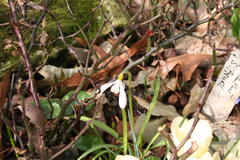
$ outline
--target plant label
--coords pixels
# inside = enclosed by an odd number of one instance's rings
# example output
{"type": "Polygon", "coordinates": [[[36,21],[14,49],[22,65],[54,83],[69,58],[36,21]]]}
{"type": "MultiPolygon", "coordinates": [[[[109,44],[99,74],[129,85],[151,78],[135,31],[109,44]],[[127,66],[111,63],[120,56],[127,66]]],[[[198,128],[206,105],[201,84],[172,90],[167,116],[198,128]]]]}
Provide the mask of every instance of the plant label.
{"type": "Polygon", "coordinates": [[[227,119],[237,101],[237,100],[240,95],[240,50],[237,50],[232,52],[229,58],[226,62],[215,84],[214,85],[212,90],[209,95],[203,108],[202,112],[211,118],[216,121],[225,120],[227,119]]]}

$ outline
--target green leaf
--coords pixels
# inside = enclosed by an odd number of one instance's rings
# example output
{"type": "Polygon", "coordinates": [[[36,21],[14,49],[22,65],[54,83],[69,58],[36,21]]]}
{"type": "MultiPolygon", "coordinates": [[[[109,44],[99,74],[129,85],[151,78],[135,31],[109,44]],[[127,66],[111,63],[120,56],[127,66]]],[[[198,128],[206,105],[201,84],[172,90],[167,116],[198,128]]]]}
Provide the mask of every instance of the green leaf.
{"type": "MultiPolygon", "coordinates": [[[[88,93],[84,91],[80,91],[78,95],[77,94],[77,99],[80,101],[82,101],[86,99],[86,98],[90,98],[91,97],[88,93]]],[[[70,92],[66,94],[63,98],[63,100],[67,100],[73,95],[74,91],[70,91],[70,92]]]]}
{"type": "Polygon", "coordinates": [[[46,99],[41,99],[40,102],[42,108],[44,112],[44,115],[46,119],[56,118],[59,114],[61,109],[60,104],[61,103],[60,100],[56,99],[51,99],[49,104],[49,101],[46,99]]]}
{"type": "Polygon", "coordinates": [[[99,152],[91,159],[94,160],[95,160],[102,155],[106,153],[107,153],[111,152],[107,150],[104,150],[99,152]]]}
{"type": "Polygon", "coordinates": [[[231,18],[232,28],[232,33],[235,38],[240,41],[240,9],[238,8],[234,8],[233,10],[233,14],[231,18]]]}
{"type": "Polygon", "coordinates": [[[89,154],[95,151],[103,148],[107,149],[112,148],[120,149],[121,148],[115,145],[107,144],[103,144],[101,145],[96,145],[87,151],[82,154],[77,160],[80,160],[87,156],[89,154]]]}
{"type": "Polygon", "coordinates": [[[108,126],[104,123],[96,120],[92,120],[91,118],[83,116],[81,116],[80,120],[86,122],[90,121],[91,119],[92,121],[91,123],[97,127],[112,135],[113,137],[118,138],[119,136],[117,132],[113,129],[108,126]]]}
{"type": "Polygon", "coordinates": [[[154,94],[152,100],[152,102],[150,103],[148,111],[144,120],[141,127],[138,138],[138,145],[141,149],[142,145],[142,141],[143,142],[142,138],[143,138],[144,131],[150,119],[152,113],[156,104],[158,96],[159,96],[161,81],[160,83],[160,79],[158,76],[157,79],[155,81],[155,85],[154,94]]]}
{"type": "MultiPolygon", "coordinates": [[[[87,98],[91,98],[91,97],[88,93],[84,91],[80,91],[78,95],[77,96],[78,101],[83,101],[87,98]]],[[[67,100],[73,95],[74,91],[71,91],[69,92],[64,96],[62,100],[66,100],[65,101],[67,100]]],[[[95,105],[93,104],[88,104],[90,105],[86,106],[85,111],[88,111],[92,109],[95,105]]],[[[77,104],[77,101],[73,101],[70,105],[73,105],[77,104]]]]}
{"type": "Polygon", "coordinates": [[[78,149],[82,151],[86,151],[95,146],[96,145],[104,144],[104,142],[101,137],[94,135],[89,134],[89,135],[82,136],[77,140],[75,145],[78,149]]]}
{"type": "MultiPolygon", "coordinates": [[[[41,99],[40,102],[42,109],[43,109],[45,118],[48,119],[56,118],[59,114],[61,109],[61,101],[58,99],[50,99],[50,104],[49,101],[46,99],[41,99]]],[[[68,116],[72,115],[73,111],[74,110],[70,107],[68,107],[65,113],[66,116],[68,116]]]]}
{"type": "Polygon", "coordinates": [[[149,156],[144,159],[146,160],[159,160],[159,158],[154,156],[149,156]]]}

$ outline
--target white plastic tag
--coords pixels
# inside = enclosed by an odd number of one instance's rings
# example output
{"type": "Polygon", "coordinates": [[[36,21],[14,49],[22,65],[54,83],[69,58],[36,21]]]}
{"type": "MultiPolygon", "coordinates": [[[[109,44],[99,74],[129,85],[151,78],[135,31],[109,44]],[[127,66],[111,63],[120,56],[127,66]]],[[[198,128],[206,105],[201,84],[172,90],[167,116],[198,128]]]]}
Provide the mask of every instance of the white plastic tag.
{"type": "Polygon", "coordinates": [[[240,50],[237,50],[232,52],[229,58],[226,62],[216,82],[213,87],[213,88],[208,97],[204,106],[203,107],[202,112],[209,116],[212,119],[216,121],[225,120],[227,119],[233,108],[236,103],[237,100],[240,95],[240,50]]]}

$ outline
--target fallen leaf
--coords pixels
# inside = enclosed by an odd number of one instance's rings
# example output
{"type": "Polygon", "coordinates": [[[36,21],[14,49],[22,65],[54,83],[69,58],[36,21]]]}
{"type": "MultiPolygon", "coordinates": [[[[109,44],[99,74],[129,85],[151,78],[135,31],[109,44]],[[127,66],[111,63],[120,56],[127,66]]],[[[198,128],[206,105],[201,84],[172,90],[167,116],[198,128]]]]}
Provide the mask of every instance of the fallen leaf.
{"type": "Polygon", "coordinates": [[[10,82],[10,74],[8,73],[6,73],[3,78],[1,82],[0,83],[0,111],[3,109],[5,101],[7,100],[5,100],[6,98],[6,94],[7,94],[10,82]]]}
{"type": "Polygon", "coordinates": [[[74,37],[74,38],[79,44],[85,48],[87,47],[87,44],[85,40],[79,37],[74,37]]]}
{"type": "Polygon", "coordinates": [[[168,74],[176,65],[180,65],[182,73],[183,73],[183,81],[187,81],[191,79],[192,74],[199,64],[205,60],[210,59],[212,56],[204,54],[199,54],[195,55],[191,54],[184,54],[186,55],[182,55],[175,57],[170,58],[165,61],[161,66],[159,70],[160,76],[163,78],[165,78],[168,74]]]}
{"type": "MultiPolygon", "coordinates": [[[[8,90],[10,82],[10,75],[11,74],[7,73],[3,76],[3,78],[0,83],[0,111],[1,113],[4,107],[4,103],[5,105],[6,99],[8,97],[6,97],[8,90]]],[[[3,147],[2,143],[3,139],[1,138],[3,138],[2,134],[2,130],[3,124],[1,118],[0,120],[0,150],[3,151],[3,147]]],[[[4,159],[3,156],[3,154],[0,154],[0,159],[4,159]]]]}
{"type": "Polygon", "coordinates": [[[214,134],[218,137],[219,141],[229,141],[231,139],[236,139],[240,138],[240,122],[236,121],[228,120],[229,121],[224,121],[213,123],[212,127],[213,129],[214,134]]]}
{"type": "Polygon", "coordinates": [[[175,77],[173,78],[168,79],[170,80],[166,80],[166,86],[169,90],[174,91],[176,90],[177,84],[178,83],[176,78],[175,77]]]}
{"type": "MultiPolygon", "coordinates": [[[[174,106],[161,103],[162,102],[157,101],[155,106],[152,112],[152,115],[157,116],[162,116],[166,117],[171,120],[175,118],[176,117],[180,116],[177,112],[174,106]]],[[[136,96],[133,96],[136,101],[137,101],[139,105],[147,109],[148,111],[150,104],[151,103],[149,103],[145,100],[136,96]]]]}
{"type": "Polygon", "coordinates": [[[56,78],[56,80],[60,80],[62,77],[66,77],[67,78],[72,76],[76,73],[78,73],[80,69],[78,68],[80,67],[72,68],[60,68],[50,65],[44,65],[39,71],[38,73],[42,75],[44,77],[44,81],[51,82],[55,80],[56,78]]]}
{"type": "MultiPolygon", "coordinates": [[[[209,45],[215,43],[215,48],[217,48],[222,49],[217,52],[218,56],[219,55],[226,53],[225,49],[226,50],[232,49],[233,44],[238,44],[237,40],[232,36],[231,25],[226,19],[225,17],[229,16],[226,14],[227,10],[220,13],[214,17],[214,21],[208,23],[204,23],[196,27],[196,31],[191,34],[197,35],[195,36],[201,37],[209,33],[215,33],[210,36],[207,36],[202,39],[190,36],[185,36],[177,40],[176,41],[176,45],[175,49],[183,53],[192,54],[204,53],[207,54],[212,55],[213,51],[213,47],[209,45]],[[222,15],[226,15],[224,17],[222,15]]],[[[197,9],[198,17],[198,21],[210,17],[209,13],[206,11],[208,10],[206,4],[203,0],[199,0],[199,8],[197,9]]],[[[194,9],[188,8],[191,12],[185,11],[187,12],[186,14],[190,17],[195,14],[194,13],[194,9]]],[[[194,17],[191,17],[192,21],[196,21],[197,20],[194,15],[194,17]]],[[[183,2],[186,6],[186,2],[188,1],[182,0],[178,2],[183,2]]],[[[175,34],[180,34],[184,31],[177,31],[176,29],[177,33],[175,34]]],[[[219,7],[225,3],[218,3],[219,7]]],[[[216,12],[216,9],[212,9],[212,13],[216,12]]],[[[184,9],[186,7],[179,7],[184,9]]]]}
{"type": "Polygon", "coordinates": [[[105,64],[109,63],[107,66],[104,70],[106,72],[107,72],[116,67],[126,62],[129,58],[130,57],[131,57],[137,53],[140,49],[144,49],[146,47],[148,38],[149,37],[153,34],[152,31],[148,31],[140,40],[136,42],[127,50],[126,49],[127,55],[124,51],[121,55],[115,57],[110,63],[109,62],[110,59],[107,60],[100,64],[101,66],[105,65],[105,64]]]}
{"type": "MultiPolygon", "coordinates": [[[[155,69],[151,67],[147,67],[147,68],[144,69],[146,70],[139,71],[136,77],[131,83],[131,87],[135,87],[141,84],[143,84],[147,83],[147,85],[149,85],[153,83],[153,81],[149,79],[149,74],[151,74],[151,72],[155,69]]],[[[124,80],[124,83],[129,86],[130,86],[129,81],[130,80],[124,80]]]]}
{"type": "MultiPolygon", "coordinates": [[[[125,52],[118,56],[114,57],[114,59],[111,58],[111,56],[104,61],[104,62],[99,65],[102,66],[108,63],[109,63],[104,69],[92,75],[91,79],[97,82],[105,79],[108,75],[115,76],[121,71],[124,66],[124,63],[129,60],[128,59],[134,55],[141,49],[145,48],[147,44],[147,40],[153,33],[152,31],[148,31],[140,40],[136,42],[127,50],[127,55],[125,52]],[[112,59],[112,60],[110,63],[109,61],[112,59]]],[[[77,73],[73,75],[75,77],[72,77],[59,83],[61,85],[72,87],[78,86],[82,79],[82,76],[78,73],[77,73]]],[[[106,55],[106,53],[102,48],[95,46],[95,50],[98,51],[101,55],[106,55]]],[[[74,38],[77,40],[80,38],[74,38]]]]}
{"type": "Polygon", "coordinates": [[[26,153],[27,151],[27,149],[22,150],[21,148],[15,147],[13,148],[15,152],[16,153],[20,155],[22,155],[26,153]]]}
{"type": "MultiPolygon", "coordinates": [[[[30,123],[34,124],[35,125],[39,128],[43,130],[45,129],[46,119],[45,119],[43,110],[42,110],[38,108],[34,105],[34,102],[32,97],[28,97],[24,99],[25,115],[30,119],[30,123]]],[[[13,102],[19,105],[17,107],[21,110],[19,111],[23,112],[23,106],[19,95],[14,95],[12,99],[12,103],[13,102]]]]}
{"type": "Polygon", "coordinates": [[[190,114],[195,112],[197,108],[196,108],[197,106],[196,105],[199,101],[203,93],[204,89],[205,88],[200,88],[198,84],[195,84],[193,88],[191,90],[191,95],[187,105],[185,106],[183,111],[183,115],[186,116],[190,114]]]}
{"type": "MultiPolygon", "coordinates": [[[[158,128],[164,124],[166,120],[164,117],[163,118],[157,119],[156,119],[149,121],[143,133],[143,142],[149,143],[158,131],[158,128]]],[[[144,120],[145,120],[146,116],[145,114],[142,114],[140,117],[136,118],[136,120],[134,124],[134,132],[136,136],[138,136],[144,120]]],[[[163,137],[161,136],[157,138],[153,144],[156,144],[163,140],[163,137]]],[[[132,132],[130,131],[129,130],[128,134],[131,139],[132,137],[132,132]]]]}
{"type": "Polygon", "coordinates": [[[73,76],[68,79],[64,80],[57,84],[60,85],[70,87],[78,86],[81,82],[82,80],[82,75],[81,77],[80,73],[76,73],[72,75],[73,76]]]}

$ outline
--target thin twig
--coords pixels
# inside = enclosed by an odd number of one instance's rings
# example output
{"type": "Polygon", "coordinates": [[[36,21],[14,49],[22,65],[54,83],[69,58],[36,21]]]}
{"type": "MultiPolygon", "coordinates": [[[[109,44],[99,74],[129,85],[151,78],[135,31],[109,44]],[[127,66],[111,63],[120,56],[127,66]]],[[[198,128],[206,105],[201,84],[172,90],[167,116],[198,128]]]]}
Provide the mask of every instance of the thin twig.
{"type": "Polygon", "coordinates": [[[235,6],[233,2],[232,2],[213,13],[211,16],[204,19],[198,21],[187,28],[186,31],[179,34],[170,38],[159,44],[159,47],[163,47],[167,45],[175,40],[176,40],[184,36],[189,34],[189,32],[193,30],[196,27],[202,24],[207,22],[214,21],[214,17],[218,15],[218,14],[224,10],[235,6]]]}
{"type": "Polygon", "coordinates": [[[59,122],[64,116],[65,112],[67,108],[74,100],[77,96],[78,94],[82,89],[88,82],[88,79],[85,77],[83,77],[80,84],[78,86],[75,90],[72,96],[62,104],[60,113],[59,114],[57,118],[55,119],[54,123],[57,127],[57,125],[59,122]]]}
{"type": "Polygon", "coordinates": [[[52,13],[48,11],[48,13],[55,22],[57,25],[58,30],[60,34],[60,37],[62,38],[60,38],[62,42],[65,46],[71,55],[76,58],[77,62],[78,61],[81,73],[84,73],[84,70],[82,65],[81,64],[81,60],[80,60],[77,52],[73,49],[71,45],[70,45],[66,42],[65,37],[63,33],[62,28],[59,22],[58,21],[58,20],[52,13]]]}
{"type": "MultiPolygon", "coordinates": [[[[34,82],[32,68],[29,57],[28,52],[25,45],[22,35],[20,31],[19,23],[17,17],[15,5],[13,1],[12,0],[8,0],[11,12],[12,17],[11,18],[11,24],[15,33],[16,36],[18,40],[19,45],[21,49],[24,62],[28,72],[28,79],[30,87],[31,94],[33,98],[35,105],[37,108],[41,109],[39,98],[37,94],[36,89],[34,82]]],[[[42,145],[43,149],[42,151],[42,155],[39,155],[43,158],[41,159],[47,159],[47,154],[45,150],[43,148],[45,148],[44,136],[43,138],[42,136],[42,145]]],[[[41,128],[40,127],[41,135],[44,135],[45,130],[41,128]]]]}
{"type": "Polygon", "coordinates": [[[73,146],[71,145],[74,145],[78,139],[82,134],[86,132],[86,131],[89,127],[90,124],[92,120],[88,121],[84,128],[79,133],[71,142],[58,152],[51,157],[50,156],[50,160],[57,158],[57,157],[67,150],[73,146]]]}
{"type": "Polygon", "coordinates": [[[45,16],[47,12],[49,3],[50,3],[50,0],[46,0],[46,2],[44,4],[44,9],[38,19],[36,23],[36,24],[33,25],[32,36],[30,44],[28,48],[28,51],[29,53],[34,45],[34,43],[38,27],[41,23],[45,16]]]}
{"type": "Polygon", "coordinates": [[[177,154],[178,152],[184,145],[190,137],[196,126],[199,120],[199,114],[204,103],[205,99],[210,87],[209,87],[211,83],[212,79],[213,72],[214,70],[214,66],[212,66],[210,70],[210,77],[209,75],[208,80],[202,96],[196,106],[197,106],[197,109],[195,113],[194,114],[194,121],[192,126],[185,138],[183,140],[177,147],[175,151],[176,152],[173,152],[170,158],[170,160],[177,160],[177,154]]]}
{"type": "Polygon", "coordinates": [[[63,142],[64,144],[67,138],[70,134],[70,133],[76,125],[77,124],[79,124],[77,123],[81,120],[79,120],[83,112],[84,108],[83,109],[82,105],[79,104],[81,108],[80,107],[80,111],[78,111],[75,119],[71,124],[69,128],[66,130],[65,134],[62,139],[62,142],[61,145],[63,142]]]}
{"type": "Polygon", "coordinates": [[[24,61],[26,67],[28,72],[29,80],[30,85],[31,93],[33,97],[36,107],[41,108],[39,99],[37,95],[36,88],[34,83],[33,76],[32,67],[29,58],[28,52],[25,45],[23,38],[20,31],[19,24],[17,19],[16,10],[15,6],[12,0],[9,0],[9,3],[11,11],[12,17],[11,24],[12,26],[19,43],[20,49],[21,47],[22,54],[24,61]]]}
{"type": "Polygon", "coordinates": [[[156,51],[157,51],[158,48],[154,47],[155,48],[151,48],[149,52],[148,52],[142,57],[134,61],[133,61],[126,66],[123,70],[122,73],[125,73],[126,72],[135,66],[144,61],[153,53],[156,51]]]}

